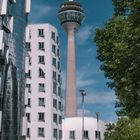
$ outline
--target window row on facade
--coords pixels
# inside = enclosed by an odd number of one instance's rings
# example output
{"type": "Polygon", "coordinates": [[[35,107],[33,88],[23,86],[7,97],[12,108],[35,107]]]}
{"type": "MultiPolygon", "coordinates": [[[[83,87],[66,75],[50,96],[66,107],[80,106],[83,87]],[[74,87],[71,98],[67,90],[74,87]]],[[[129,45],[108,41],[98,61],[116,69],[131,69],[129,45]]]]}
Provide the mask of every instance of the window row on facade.
{"type": "MultiPolygon", "coordinates": [[[[61,97],[62,97],[61,87],[57,85],[57,82],[55,81],[53,81],[53,93],[58,96],[61,97]]],[[[46,91],[45,88],[45,83],[39,83],[38,86],[38,92],[45,92],[46,91]]],[[[29,93],[31,93],[31,84],[26,84],[26,88],[27,88],[29,93]]]]}
{"type": "MultiPolygon", "coordinates": [[[[43,107],[45,107],[45,98],[43,97],[39,97],[38,100],[38,106],[43,107]]],[[[28,98],[28,101],[27,106],[30,107],[31,107],[31,98],[28,98]]]]}
{"type": "MultiPolygon", "coordinates": [[[[58,113],[53,113],[53,122],[56,124],[62,124],[62,116],[57,114],[58,113]]],[[[38,122],[45,122],[45,112],[39,112],[38,115],[38,122]]],[[[31,120],[31,113],[26,113],[27,120],[30,124],[31,120]]]]}
{"type": "MultiPolygon", "coordinates": [[[[59,73],[58,75],[56,71],[53,71],[52,78],[54,81],[58,81],[61,85],[62,83],[61,75],[59,73]]],[[[38,71],[38,77],[41,78],[45,78],[45,70],[44,70],[41,68],[39,68],[38,71]]],[[[27,78],[31,78],[31,71],[29,68],[27,75],[26,73],[27,78]]]]}
{"type": "MultiPolygon", "coordinates": [[[[57,101],[57,99],[53,99],[53,106],[57,111],[57,109],[61,111],[63,110],[63,106],[61,102],[62,101],[57,101]]],[[[45,98],[41,97],[39,97],[38,100],[38,106],[43,107],[45,107],[45,98]]],[[[31,98],[28,98],[28,101],[27,106],[30,107],[31,107],[31,98]]]]}
{"type": "Polygon", "coordinates": [[[53,75],[52,73],[53,77],[53,80],[56,81],[57,81],[61,84],[62,83],[61,76],[59,73],[58,76],[56,71],[53,71],[53,75]]]}
{"type": "Polygon", "coordinates": [[[57,109],[61,111],[63,110],[63,107],[61,101],[57,101],[57,99],[53,99],[53,106],[57,111],[57,109]]]}
{"type": "MultiPolygon", "coordinates": [[[[76,131],[74,130],[70,130],[69,133],[69,137],[70,139],[74,139],[75,140],[76,138],[76,131]]],[[[88,130],[84,130],[84,134],[83,135],[84,139],[86,139],[90,140],[89,137],[89,131],[88,130]]],[[[95,139],[99,138],[99,140],[101,140],[101,132],[99,131],[95,131],[95,139]]]]}
{"type": "MultiPolygon", "coordinates": [[[[53,44],[52,45],[52,51],[56,56],[60,57],[60,51],[58,47],[57,49],[57,46],[53,44]]],[[[38,42],[38,50],[45,51],[45,43],[43,42],[38,42]]],[[[26,47],[27,51],[31,52],[31,43],[30,42],[26,42],[26,47]]]]}
{"type": "MultiPolygon", "coordinates": [[[[45,78],[45,70],[44,70],[41,68],[39,68],[38,71],[38,77],[41,78],[45,78]]],[[[26,77],[31,79],[31,70],[29,68],[27,75],[26,73],[26,77]]]]}
{"type": "Polygon", "coordinates": [[[53,81],[53,93],[57,96],[63,97],[62,96],[61,87],[59,86],[58,85],[56,81],[53,81]]]}
{"type": "MultiPolygon", "coordinates": [[[[57,44],[59,44],[59,38],[56,34],[56,33],[52,31],[51,34],[51,39],[57,44]]],[[[45,30],[43,29],[38,29],[38,37],[46,38],[45,37],[45,30]]],[[[30,37],[31,39],[31,34],[30,37]]]]}
{"type": "MultiPolygon", "coordinates": [[[[52,31],[51,34],[51,38],[55,43],[59,44],[59,39],[55,32],[52,31]]],[[[38,36],[41,37],[45,37],[44,29],[38,29],[38,36]]]]}
{"type": "MultiPolygon", "coordinates": [[[[39,112],[38,115],[38,121],[42,121],[45,122],[45,113],[43,112],[39,112]]],[[[31,113],[26,113],[27,121],[30,122],[31,122],[31,113]]]]}
{"type": "Polygon", "coordinates": [[[60,61],[57,61],[57,59],[53,57],[52,60],[52,65],[57,69],[60,71],[61,70],[60,65],[60,61]]]}
{"type": "MultiPolygon", "coordinates": [[[[56,58],[52,58],[52,65],[57,69],[60,71],[61,71],[60,62],[59,60],[58,62],[56,58]]],[[[38,58],[38,64],[42,64],[45,65],[45,56],[43,55],[39,55],[38,58]]],[[[28,64],[31,65],[31,58],[29,58],[29,60],[28,64]]],[[[31,76],[31,70],[29,70],[28,75],[31,76]]],[[[41,68],[40,67],[40,69],[41,69],[41,68]]]]}
{"type": "MultiPolygon", "coordinates": [[[[59,129],[55,128],[53,130],[53,136],[54,138],[58,138],[58,134],[59,135],[59,139],[62,139],[62,130],[57,130],[59,129]]],[[[45,128],[43,127],[38,127],[38,137],[45,137],[45,128]]],[[[28,137],[32,136],[31,135],[30,136],[31,132],[30,128],[27,128],[27,137],[28,137]]]]}
{"type": "Polygon", "coordinates": [[[60,52],[59,48],[57,49],[56,45],[52,44],[52,51],[56,56],[60,57],[60,52]]]}

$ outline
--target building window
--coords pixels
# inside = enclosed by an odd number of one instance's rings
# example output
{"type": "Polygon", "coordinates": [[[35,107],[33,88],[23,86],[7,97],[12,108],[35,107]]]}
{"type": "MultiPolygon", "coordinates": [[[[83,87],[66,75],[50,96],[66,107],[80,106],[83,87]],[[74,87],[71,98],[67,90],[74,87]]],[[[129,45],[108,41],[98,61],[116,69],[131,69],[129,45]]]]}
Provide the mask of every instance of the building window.
{"type": "Polygon", "coordinates": [[[39,47],[39,50],[43,50],[44,51],[45,50],[44,46],[44,42],[40,42],[38,43],[39,47]]]}
{"type": "Polygon", "coordinates": [[[95,131],[95,138],[97,139],[101,139],[101,132],[99,131],[95,131]]]}
{"type": "Polygon", "coordinates": [[[53,71],[53,80],[56,80],[56,73],[57,72],[53,71]]]}
{"type": "Polygon", "coordinates": [[[44,30],[42,29],[38,29],[38,36],[43,37],[44,37],[44,30]]]}
{"type": "Polygon", "coordinates": [[[62,116],[59,116],[59,124],[62,124],[62,116]]]}
{"type": "Polygon", "coordinates": [[[52,61],[52,65],[56,67],[56,58],[53,58],[52,61]]]}
{"type": "Polygon", "coordinates": [[[44,98],[40,98],[38,99],[39,105],[40,106],[45,106],[45,99],[44,98]]]}
{"type": "Polygon", "coordinates": [[[61,87],[58,87],[58,96],[61,97],[61,87]]]}
{"type": "Polygon", "coordinates": [[[58,131],[55,127],[53,133],[53,134],[56,139],[58,135],[58,131]]]}
{"type": "Polygon", "coordinates": [[[56,110],[57,108],[57,100],[55,99],[53,99],[53,106],[56,110]]]}
{"type": "Polygon", "coordinates": [[[57,35],[56,42],[58,45],[59,43],[59,37],[57,35]]]}
{"type": "Polygon", "coordinates": [[[44,56],[39,56],[38,58],[39,60],[40,65],[41,64],[45,64],[45,61],[44,56]]]}
{"type": "Polygon", "coordinates": [[[60,52],[58,48],[57,50],[57,56],[59,57],[60,56],[60,52]]]}
{"type": "Polygon", "coordinates": [[[57,114],[53,114],[53,122],[57,124],[57,114]]]}
{"type": "Polygon", "coordinates": [[[69,138],[71,139],[75,139],[75,131],[73,130],[71,130],[69,134],[69,138]]]}
{"type": "Polygon", "coordinates": [[[27,121],[30,122],[31,121],[30,117],[30,113],[26,113],[27,121]]]}
{"type": "Polygon", "coordinates": [[[55,40],[55,32],[52,32],[51,35],[52,40],[56,41],[55,40]]]}
{"type": "Polygon", "coordinates": [[[45,121],[45,114],[43,112],[39,112],[38,115],[38,121],[45,121]]]}
{"type": "Polygon", "coordinates": [[[61,83],[61,77],[59,73],[58,78],[58,82],[61,83]]]}
{"type": "Polygon", "coordinates": [[[28,92],[31,93],[31,84],[26,84],[26,88],[28,88],[28,92]]]}
{"type": "Polygon", "coordinates": [[[31,107],[31,100],[32,99],[28,98],[28,102],[27,106],[30,107],[31,107]]]}
{"type": "Polygon", "coordinates": [[[59,108],[60,112],[62,109],[62,105],[60,101],[59,102],[59,108]]]}
{"type": "Polygon", "coordinates": [[[31,78],[31,70],[28,70],[28,73],[26,74],[27,78],[31,78]]]}
{"type": "Polygon", "coordinates": [[[57,65],[58,70],[60,70],[60,62],[58,60],[57,65]]]}
{"type": "Polygon", "coordinates": [[[27,137],[30,137],[30,128],[27,128],[27,137]]]}
{"type": "Polygon", "coordinates": [[[62,130],[59,130],[59,139],[62,139],[62,130]]]}
{"type": "Polygon", "coordinates": [[[39,83],[39,92],[45,92],[45,84],[43,83],[39,83]]]}
{"type": "Polygon", "coordinates": [[[87,139],[89,138],[88,130],[85,130],[84,133],[84,138],[87,139]]]}
{"type": "Polygon", "coordinates": [[[53,85],[53,93],[56,94],[57,94],[57,84],[54,80],[53,85]]]}
{"type": "Polygon", "coordinates": [[[39,77],[44,78],[45,78],[45,74],[43,70],[40,68],[39,69],[39,77]]]}
{"type": "Polygon", "coordinates": [[[56,46],[54,45],[52,45],[52,51],[55,55],[56,53],[56,46]]]}
{"type": "Polygon", "coordinates": [[[44,137],[45,136],[44,133],[44,128],[38,128],[38,136],[40,137],[44,137]]]}
{"type": "Polygon", "coordinates": [[[30,42],[26,42],[26,47],[27,51],[31,51],[31,43],[30,42]]]}
{"type": "Polygon", "coordinates": [[[29,65],[31,65],[31,57],[29,57],[29,65]]]}

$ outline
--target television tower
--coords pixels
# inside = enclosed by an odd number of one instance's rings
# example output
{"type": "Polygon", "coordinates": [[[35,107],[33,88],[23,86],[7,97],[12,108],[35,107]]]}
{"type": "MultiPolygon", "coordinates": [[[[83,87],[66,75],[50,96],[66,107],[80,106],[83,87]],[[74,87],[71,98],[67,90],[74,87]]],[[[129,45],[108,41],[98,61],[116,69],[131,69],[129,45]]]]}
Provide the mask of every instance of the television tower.
{"type": "Polygon", "coordinates": [[[76,68],[75,63],[75,34],[78,29],[80,26],[84,18],[84,14],[83,9],[80,4],[75,1],[71,0],[70,0],[61,4],[58,13],[58,19],[59,19],[62,26],[65,30],[67,34],[68,41],[67,44],[67,62],[66,79],[66,92],[65,109],[65,117],[76,117],[77,115],[77,106],[76,89],[76,79],[75,72],[76,68]]]}

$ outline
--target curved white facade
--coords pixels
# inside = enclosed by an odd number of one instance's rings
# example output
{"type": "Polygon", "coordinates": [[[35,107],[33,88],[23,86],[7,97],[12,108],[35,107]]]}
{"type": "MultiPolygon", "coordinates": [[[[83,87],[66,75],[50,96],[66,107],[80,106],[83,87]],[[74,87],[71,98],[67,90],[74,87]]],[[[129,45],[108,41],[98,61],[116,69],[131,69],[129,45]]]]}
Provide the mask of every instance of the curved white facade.
{"type": "MultiPolygon", "coordinates": [[[[82,140],[82,117],[74,117],[72,118],[68,118],[64,119],[62,124],[63,136],[62,140],[82,140]]],[[[97,140],[96,135],[97,137],[97,122],[96,118],[88,117],[84,117],[84,127],[85,135],[86,135],[84,139],[85,140],[97,140]]],[[[99,140],[103,140],[104,138],[105,126],[105,122],[104,122],[100,120],[99,121],[99,125],[100,137],[101,139],[99,140]]]]}
{"type": "Polygon", "coordinates": [[[26,140],[54,140],[59,139],[61,140],[62,134],[61,124],[62,122],[62,104],[61,99],[62,101],[61,88],[61,79],[60,56],[60,50],[58,33],[56,28],[48,24],[34,24],[28,26],[28,33],[26,37],[26,47],[28,51],[29,55],[29,58],[27,58],[26,68],[27,74],[26,90],[28,95],[26,113],[28,123],[27,124],[27,136],[26,140]]]}

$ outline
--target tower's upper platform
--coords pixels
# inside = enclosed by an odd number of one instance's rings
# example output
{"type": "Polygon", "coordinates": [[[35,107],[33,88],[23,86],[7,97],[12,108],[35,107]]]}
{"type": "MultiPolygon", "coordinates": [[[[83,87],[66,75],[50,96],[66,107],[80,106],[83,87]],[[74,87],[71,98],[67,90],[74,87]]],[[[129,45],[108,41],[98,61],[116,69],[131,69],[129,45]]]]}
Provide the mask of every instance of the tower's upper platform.
{"type": "Polygon", "coordinates": [[[60,5],[60,7],[58,13],[58,18],[60,21],[62,26],[63,23],[70,22],[75,22],[79,24],[81,24],[82,20],[83,22],[84,16],[84,12],[82,7],[78,2],[74,1],[67,1],[63,3],[60,5]]]}

